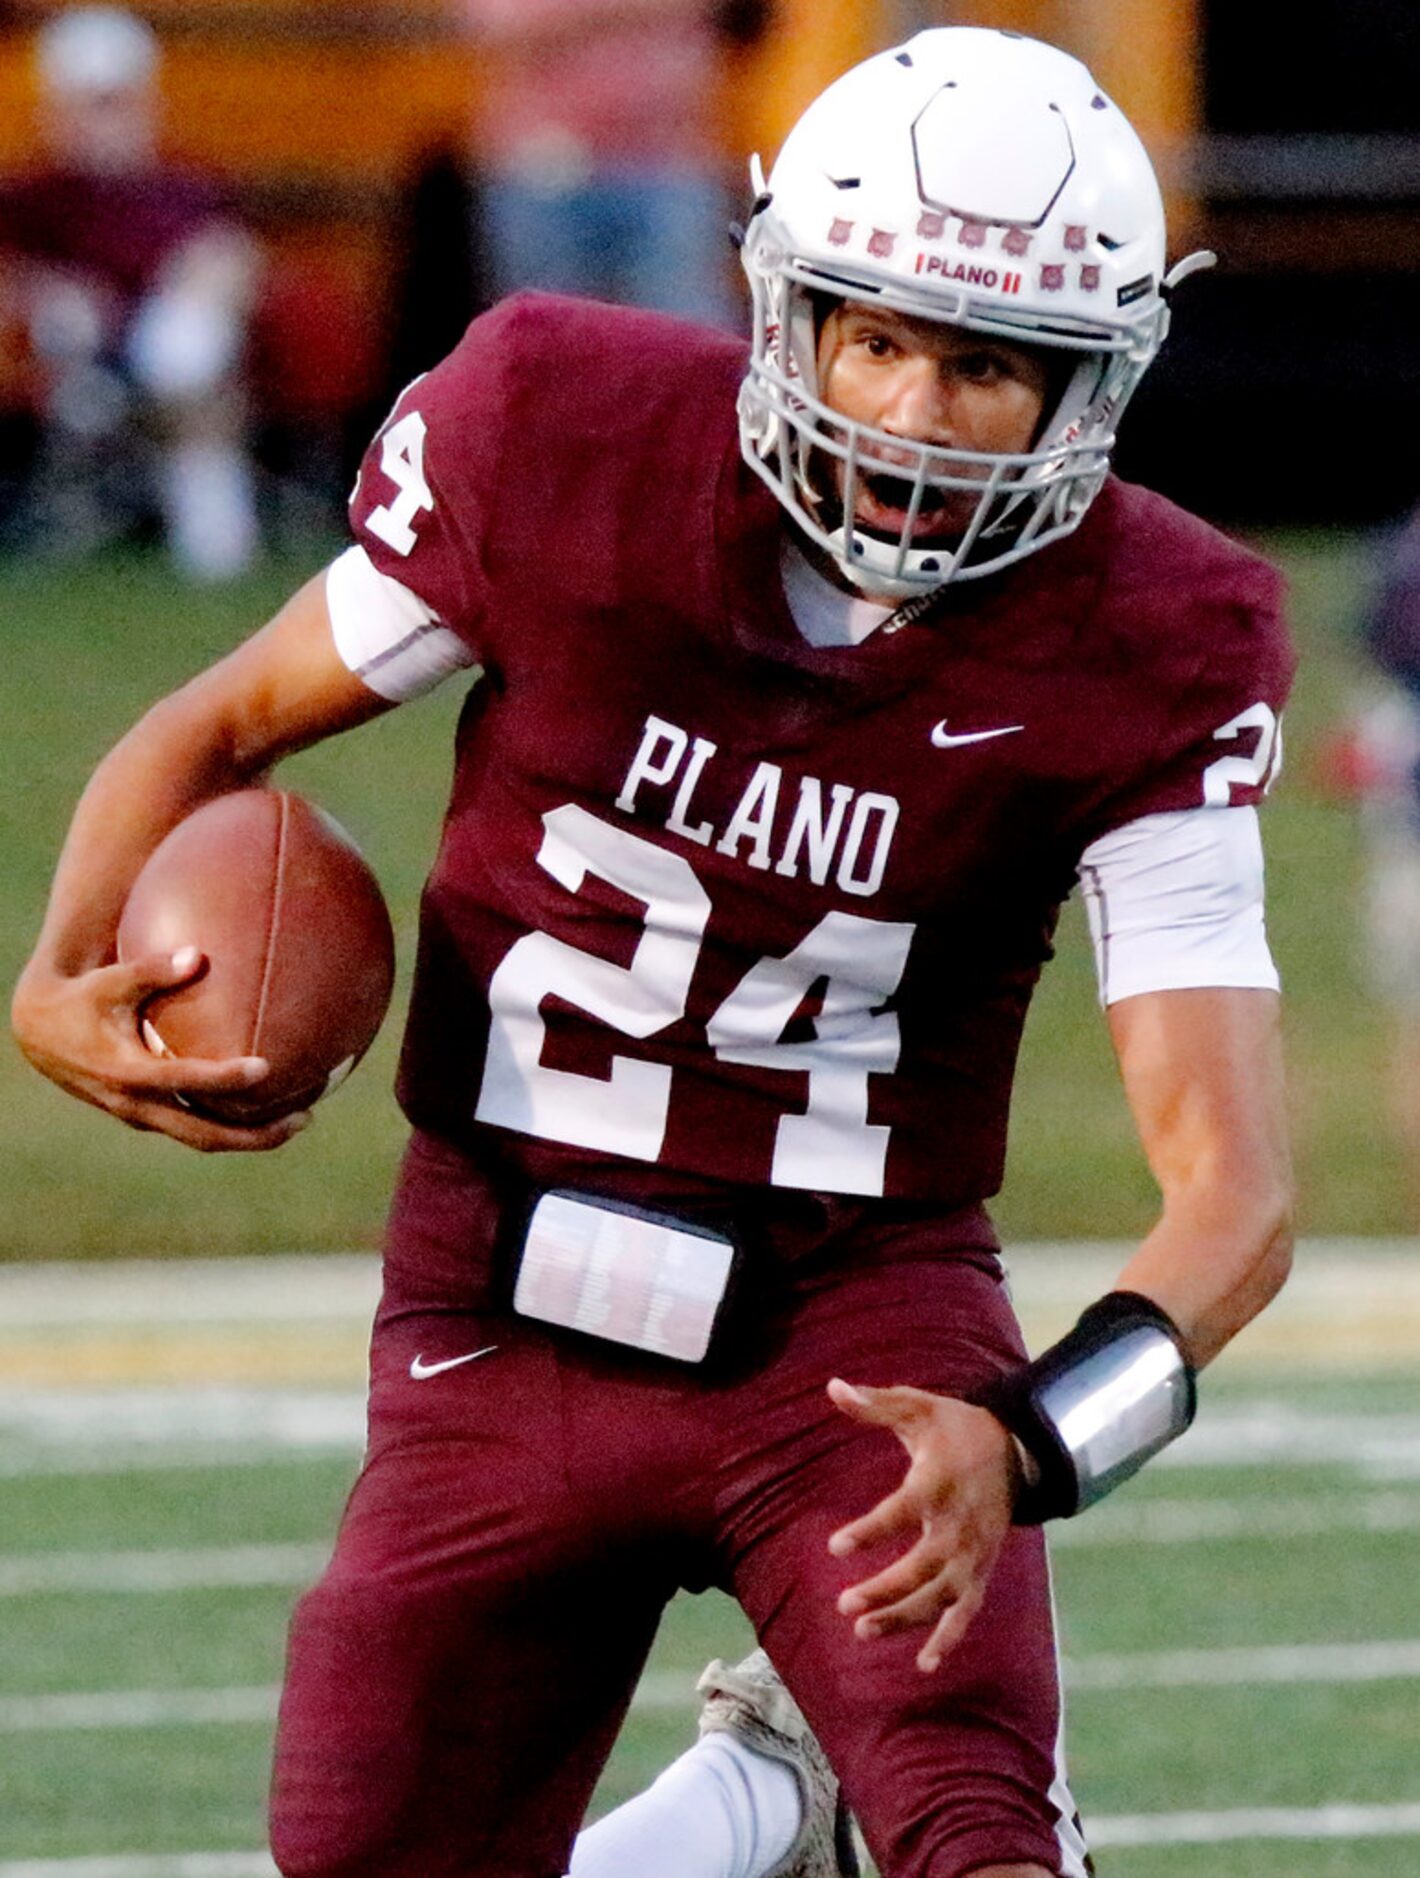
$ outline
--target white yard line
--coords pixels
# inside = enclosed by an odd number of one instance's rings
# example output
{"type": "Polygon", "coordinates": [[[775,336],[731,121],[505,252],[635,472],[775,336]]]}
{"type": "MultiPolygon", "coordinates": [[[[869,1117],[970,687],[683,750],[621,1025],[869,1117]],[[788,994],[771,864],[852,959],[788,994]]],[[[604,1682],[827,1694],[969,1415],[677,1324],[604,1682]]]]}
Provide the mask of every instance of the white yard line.
{"type": "Polygon", "coordinates": [[[131,1474],[137,1472],[219,1471],[317,1464],[331,1459],[333,1446],[338,1459],[342,1454],[354,1462],[360,1447],[344,1442],[321,1446],[267,1445],[240,1450],[232,1443],[217,1445],[147,1446],[140,1450],[75,1448],[59,1451],[35,1447],[0,1455],[0,1479],[131,1474]]]}
{"type": "MultiPolygon", "coordinates": [[[[1420,1836],[1420,1803],[1406,1802],[1386,1805],[1325,1804],[1314,1808],[1263,1808],[1098,1817],[1087,1822],[1087,1838],[1093,1848],[1189,1844],[1208,1844],[1247,1840],[1339,1840],[1420,1836]]],[[[4,1867],[0,1866],[0,1878],[10,1878],[4,1867]]]]}
{"type": "MultiPolygon", "coordinates": [[[[1338,1684],[1420,1679],[1420,1638],[1335,1645],[1289,1645],[1194,1651],[1118,1653],[1064,1660],[1066,1687],[1081,1691],[1201,1686],[1214,1687],[1319,1683],[1338,1684]]],[[[50,1731],[162,1728],[178,1725],[268,1723],[274,1718],[278,1694],[274,1685],[215,1689],[129,1690],[0,1697],[0,1735],[50,1731]]],[[[684,1709],[688,1715],[694,1706],[694,1678],[689,1674],[653,1671],[642,1679],[633,1706],[642,1711],[684,1709]]]]}
{"type": "Polygon", "coordinates": [[[260,1852],[191,1852],[171,1855],[141,1855],[27,1860],[0,1863],[0,1878],[279,1878],[276,1866],[267,1854],[260,1852]]]}
{"type": "Polygon", "coordinates": [[[328,1543],[90,1553],[44,1553],[0,1557],[0,1598],[68,1593],[159,1593],[175,1591],[272,1586],[287,1587],[312,1581],[322,1569],[331,1550],[328,1543]]]}
{"type": "MultiPolygon", "coordinates": [[[[379,1295],[379,1263],[375,1254],[349,1253],[178,1260],[0,1263],[0,1333],[84,1326],[295,1322],[367,1320],[379,1295]]],[[[1258,1326],[1288,1319],[1324,1321],[1335,1331],[1347,1318],[1369,1319],[1373,1305],[1393,1316],[1420,1314],[1420,1239],[1340,1238],[1302,1241],[1289,1284],[1258,1326]]],[[[1108,1289],[1133,1247],[1124,1241],[1025,1242],[1008,1246],[1006,1255],[1014,1289],[1024,1309],[1070,1309],[1108,1289]]]]}
{"type": "Polygon", "coordinates": [[[375,1254],[295,1255],[258,1258],[51,1262],[0,1265],[0,1325],[5,1331],[66,1330],[78,1327],[143,1326],[368,1320],[379,1297],[379,1264],[375,1254]]]}
{"type": "MultiPolygon", "coordinates": [[[[274,1725],[280,1691],[276,1684],[204,1689],[138,1689],[0,1697],[0,1735],[166,1729],[171,1727],[274,1725]]],[[[694,1676],[662,1676],[645,1677],[635,1705],[643,1710],[695,1709],[694,1676]]]]}
{"type": "Polygon", "coordinates": [[[1151,1471],[1196,1468],[1227,1470],[1236,1468],[1306,1466],[1339,1467],[1373,1479],[1420,1479],[1420,1413],[1311,1409],[1298,1399],[1265,1394],[1249,1400],[1205,1401],[1190,1431],[1151,1462],[1151,1471]]]}
{"type": "Polygon", "coordinates": [[[1395,1490],[1354,1496],[1331,1494],[1307,1498],[1219,1499],[1153,1498],[1110,1502],[1091,1510],[1085,1518],[1054,1523],[1048,1530],[1052,1550],[1202,1543],[1294,1540],[1350,1533],[1382,1534],[1420,1531],[1420,1494],[1395,1490]]]}
{"type": "MultiPolygon", "coordinates": [[[[1051,1531],[1052,1548],[1081,1549],[1147,1545],[1292,1540],[1352,1533],[1381,1534],[1420,1531],[1420,1495],[1390,1492],[1347,1498],[1206,1501],[1174,1499],[1102,1507],[1080,1522],[1061,1523],[1051,1531]]],[[[321,1572],[329,1552],[329,1541],[226,1547],[0,1555],[0,1599],[67,1594],[138,1594],[245,1587],[298,1587],[309,1583],[321,1572]]]]}
{"type": "Polygon", "coordinates": [[[0,1387],[0,1474],[15,1475],[54,1472],[110,1471],[98,1463],[120,1457],[133,1470],[225,1451],[240,1460],[320,1453],[358,1456],[365,1437],[364,1397],[357,1391],[214,1385],[115,1388],[72,1387],[64,1390],[0,1387]]]}
{"type": "Polygon", "coordinates": [[[1078,1690],[1242,1686],[1262,1684],[1359,1683],[1420,1678],[1420,1639],[1341,1644],[1289,1645],[1108,1654],[1063,1661],[1065,1686],[1078,1690]]]}
{"type": "MultiPolygon", "coordinates": [[[[0,1478],[202,1466],[250,1466],[260,1461],[358,1457],[365,1435],[364,1397],[357,1391],[192,1385],[117,1388],[19,1389],[0,1384],[0,1478]]],[[[1371,1482],[1420,1480],[1420,1412],[1370,1410],[1321,1410],[1267,1392],[1247,1399],[1209,1401],[1190,1431],[1151,1465],[1151,1475],[1182,1469],[1231,1469],[1332,1466],[1371,1482]]]]}
{"type": "MultiPolygon", "coordinates": [[[[1312,1808],[1263,1808],[1093,1817],[1088,1824],[1089,1843],[1095,1849],[1257,1841],[1329,1841],[1420,1836],[1420,1803],[1404,1802],[1386,1805],[1325,1804],[1312,1808]]],[[[0,1878],[277,1878],[275,1865],[264,1852],[192,1853],[26,1860],[0,1863],[0,1878]]]]}
{"type": "Polygon", "coordinates": [[[0,1697],[0,1733],[17,1734],[56,1731],[160,1728],[202,1724],[269,1724],[275,1716],[279,1692],[275,1686],[208,1689],[130,1690],[0,1697]]]}

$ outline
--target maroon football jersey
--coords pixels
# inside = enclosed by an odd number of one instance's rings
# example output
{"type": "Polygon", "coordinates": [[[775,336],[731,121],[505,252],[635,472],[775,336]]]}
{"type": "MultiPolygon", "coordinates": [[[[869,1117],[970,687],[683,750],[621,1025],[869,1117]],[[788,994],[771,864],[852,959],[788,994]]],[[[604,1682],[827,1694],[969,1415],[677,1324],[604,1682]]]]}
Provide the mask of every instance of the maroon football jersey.
{"type": "Polygon", "coordinates": [[[108,175],[58,168],[24,175],[0,189],[0,247],[8,246],[24,256],[99,279],[123,307],[143,296],[168,256],[210,223],[225,218],[229,208],[218,185],[196,174],[163,169],[108,175]]]}
{"type": "Polygon", "coordinates": [[[379,568],[407,585],[474,648],[485,669],[460,726],[452,802],[424,904],[417,979],[401,1072],[401,1100],[416,1125],[548,1179],[593,1186],[613,1161],[654,1171],[647,1190],[674,1193],[704,1179],[968,1205],[998,1188],[1010,1088],[1026,1008],[1086,843],[1147,812],[1257,801],[1268,779],[1292,659],[1278,618],[1279,582],[1269,566],[1156,496],[1113,481],[1075,534],[991,579],[952,586],[926,617],[847,649],[813,649],[794,627],[778,574],[783,513],[740,458],[734,404],[745,356],[737,343],[655,315],[526,296],[478,320],[450,358],[407,390],[366,458],[352,508],[358,536],[379,568]]]}

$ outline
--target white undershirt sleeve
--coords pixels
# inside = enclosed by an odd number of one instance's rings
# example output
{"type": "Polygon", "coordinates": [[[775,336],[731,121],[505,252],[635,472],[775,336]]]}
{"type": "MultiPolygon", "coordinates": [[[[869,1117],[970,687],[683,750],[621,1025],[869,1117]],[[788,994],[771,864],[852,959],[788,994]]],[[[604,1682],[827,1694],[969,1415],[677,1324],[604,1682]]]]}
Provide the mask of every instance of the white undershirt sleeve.
{"type": "Polygon", "coordinates": [[[364,548],[356,545],[343,552],[327,569],[326,595],[336,648],[345,665],[381,697],[400,703],[432,689],[452,673],[477,663],[472,651],[414,592],[376,568],[364,548]]]}
{"type": "Polygon", "coordinates": [[[1249,806],[1223,809],[1203,808],[1144,816],[1101,837],[1083,852],[1079,872],[1095,952],[1100,1000],[1106,1006],[1126,997],[1159,990],[1213,987],[1278,988],[1279,978],[1268,947],[1263,914],[1263,855],[1256,811],[1249,806]]]}

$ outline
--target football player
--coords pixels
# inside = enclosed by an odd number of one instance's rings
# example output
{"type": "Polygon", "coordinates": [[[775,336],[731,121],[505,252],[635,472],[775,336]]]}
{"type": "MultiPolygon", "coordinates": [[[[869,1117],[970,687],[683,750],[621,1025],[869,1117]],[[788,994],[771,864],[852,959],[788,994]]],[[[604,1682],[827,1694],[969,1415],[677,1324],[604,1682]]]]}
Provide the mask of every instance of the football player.
{"type": "Polygon", "coordinates": [[[1420,1220],[1420,623],[1420,513],[1415,513],[1384,547],[1360,616],[1361,637],[1375,665],[1381,688],[1353,711],[1352,719],[1331,741],[1328,781],[1358,803],[1366,864],[1362,905],[1364,948],[1372,992],[1385,1010],[1387,1044],[1386,1085],[1392,1132],[1400,1153],[1413,1218],[1420,1220]]]}
{"type": "Polygon", "coordinates": [[[191,579],[220,582],[245,570],[259,550],[246,360],[254,313],[262,291],[262,257],[255,239],[213,179],[169,161],[162,151],[162,51],[152,27],[125,7],[77,5],[49,13],[34,40],[41,154],[21,172],[0,181],[0,299],[13,303],[34,360],[44,441],[16,535],[43,553],[75,557],[118,533],[149,507],[159,514],[173,562],[191,579]]]}
{"type": "MultiPolygon", "coordinates": [[[[326,1574],[294,1615],[273,1786],[273,1846],[288,1878],[560,1874],[667,1600],[681,1586],[734,1592],[823,1748],[888,1878],[1077,1878],[1088,1862],[1065,1777],[1043,1522],[1084,1511],[1189,1425],[1197,1373],[1276,1291],[1289,1261],[1290,1182],[1256,808],[1274,774],[1291,663],[1273,569],[1164,500],[1109,474],[1117,419],[1165,336],[1172,287],[1157,183],[1131,126],[1075,60],[1013,33],[930,30],[848,72],[808,109],[756,191],[742,247],[755,305],[752,347],[653,315],[537,296],[500,304],[400,400],[369,451],[352,504],[355,543],[250,641],[150,712],[103,761],[78,807],[15,1014],[23,1046],[66,1089],[201,1149],[275,1147],[297,1126],[224,1127],[178,1101],[259,1080],[260,1062],[162,1063],[143,1054],[135,1012],[191,960],[111,961],[124,891],[157,839],[198,803],[474,664],[442,839],[428,888],[398,1093],[413,1130],[393,1202],[372,1352],[369,1448],[326,1574]],[[1108,1025],[1162,1210],[1111,1291],[1033,1362],[1011,1312],[986,1203],[1000,1183],[1017,1042],[1062,902],[1079,885],[1088,904],[1108,1025]]],[[[625,1872],[693,1868],[663,1837],[625,1872]]]]}

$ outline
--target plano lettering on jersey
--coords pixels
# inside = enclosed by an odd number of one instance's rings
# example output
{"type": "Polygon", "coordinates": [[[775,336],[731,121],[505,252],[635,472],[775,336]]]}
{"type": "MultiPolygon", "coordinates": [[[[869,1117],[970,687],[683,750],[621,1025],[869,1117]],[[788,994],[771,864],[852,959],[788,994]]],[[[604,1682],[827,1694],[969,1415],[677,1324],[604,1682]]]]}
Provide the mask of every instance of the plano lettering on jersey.
{"type": "Polygon", "coordinates": [[[658,814],[668,831],[760,870],[795,879],[804,874],[817,886],[835,885],[845,893],[871,898],[882,884],[901,812],[896,797],[806,775],[790,777],[779,764],[759,760],[722,828],[696,810],[696,796],[707,770],[719,757],[718,745],[652,713],[646,718],[640,744],[628,768],[615,805],[627,814],[648,818],[658,814]]]}

